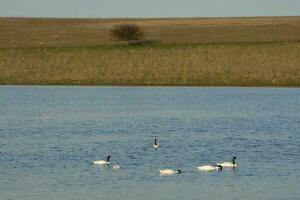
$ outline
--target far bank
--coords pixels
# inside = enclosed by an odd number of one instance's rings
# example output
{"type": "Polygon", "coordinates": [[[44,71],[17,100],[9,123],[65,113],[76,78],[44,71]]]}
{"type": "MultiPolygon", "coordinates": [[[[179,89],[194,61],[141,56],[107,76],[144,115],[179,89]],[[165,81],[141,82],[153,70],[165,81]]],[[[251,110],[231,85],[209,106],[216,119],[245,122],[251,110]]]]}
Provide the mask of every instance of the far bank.
{"type": "Polygon", "coordinates": [[[46,48],[15,48],[0,49],[0,84],[15,84],[64,85],[151,85],[216,86],[300,86],[300,42],[247,42],[242,43],[202,44],[182,44],[178,45],[166,44],[147,46],[118,46],[110,45],[106,46],[90,47],[46,48]]]}

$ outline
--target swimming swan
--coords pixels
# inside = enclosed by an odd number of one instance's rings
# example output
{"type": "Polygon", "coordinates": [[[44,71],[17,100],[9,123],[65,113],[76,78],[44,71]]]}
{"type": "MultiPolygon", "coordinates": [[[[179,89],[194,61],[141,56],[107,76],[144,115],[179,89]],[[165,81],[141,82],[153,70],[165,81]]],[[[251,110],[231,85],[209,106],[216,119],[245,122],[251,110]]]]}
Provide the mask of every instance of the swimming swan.
{"type": "Polygon", "coordinates": [[[108,155],[107,158],[106,162],[105,160],[101,160],[93,161],[94,164],[99,165],[109,165],[110,163],[110,157],[112,156],[108,155]]]}
{"type": "Polygon", "coordinates": [[[162,175],[168,175],[179,174],[183,172],[180,170],[165,169],[164,169],[163,170],[159,170],[161,176],[162,175]]]}
{"type": "Polygon", "coordinates": [[[223,167],[232,168],[237,167],[237,163],[235,162],[236,158],[237,157],[233,157],[232,162],[228,162],[218,163],[218,165],[221,165],[223,167]]]}
{"type": "Polygon", "coordinates": [[[157,139],[155,138],[153,146],[153,148],[157,149],[158,147],[159,149],[159,143],[157,143],[157,139]]]}
{"type": "Polygon", "coordinates": [[[221,165],[205,165],[197,167],[199,169],[197,170],[209,172],[221,170],[223,169],[221,165]]]}
{"type": "Polygon", "coordinates": [[[120,165],[113,165],[112,168],[112,170],[116,171],[120,169],[120,165]]]}

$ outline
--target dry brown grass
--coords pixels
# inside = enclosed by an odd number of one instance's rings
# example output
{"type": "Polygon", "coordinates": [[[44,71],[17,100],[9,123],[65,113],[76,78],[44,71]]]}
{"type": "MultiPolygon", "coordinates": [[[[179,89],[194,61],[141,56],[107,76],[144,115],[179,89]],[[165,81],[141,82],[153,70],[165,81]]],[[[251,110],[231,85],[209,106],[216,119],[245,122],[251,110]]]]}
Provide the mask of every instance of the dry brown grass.
{"type": "Polygon", "coordinates": [[[164,44],[168,43],[189,44],[229,42],[285,41],[291,41],[300,40],[300,17],[255,17],[253,18],[189,18],[167,19],[72,19],[57,19],[25,18],[0,18],[0,48],[11,47],[59,47],[82,46],[89,46],[115,44],[116,42],[111,39],[110,34],[110,29],[114,26],[126,22],[140,25],[145,32],[147,38],[159,41],[164,44]]]}
{"type": "Polygon", "coordinates": [[[257,17],[253,18],[217,18],[141,19],[60,19],[0,18],[0,84],[48,84],[117,85],[203,85],[256,86],[300,86],[300,41],[300,21],[300,17],[257,17]],[[114,26],[125,22],[141,26],[148,39],[160,41],[158,45],[135,47],[128,47],[116,46],[117,42],[110,39],[110,29],[114,26]]]}
{"type": "Polygon", "coordinates": [[[58,84],[121,85],[207,85],[222,86],[226,85],[233,86],[300,86],[300,42],[270,42],[268,43],[243,43],[221,44],[191,45],[160,45],[148,47],[113,47],[109,46],[97,47],[56,48],[24,49],[13,48],[0,50],[0,84],[58,84]]]}

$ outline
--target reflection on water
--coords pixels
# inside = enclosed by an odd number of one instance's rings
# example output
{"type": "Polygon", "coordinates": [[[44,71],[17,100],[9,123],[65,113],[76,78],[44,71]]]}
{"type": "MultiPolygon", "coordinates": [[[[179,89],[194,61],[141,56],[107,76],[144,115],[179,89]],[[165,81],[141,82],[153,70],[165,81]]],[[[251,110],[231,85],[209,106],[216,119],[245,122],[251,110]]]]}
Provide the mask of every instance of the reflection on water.
{"type": "Polygon", "coordinates": [[[78,87],[0,86],[0,189],[1,199],[32,199],[105,199],[110,200],[126,199],[130,200],[137,199],[179,199],[299,199],[300,156],[300,90],[284,88],[212,88],[190,87],[78,87]],[[234,170],[230,169],[212,173],[199,172],[196,166],[230,160],[236,155],[239,167],[234,170]],[[93,165],[91,161],[104,159],[110,153],[112,163],[122,166],[118,172],[106,166],[102,167],[93,165]],[[160,176],[158,169],[164,168],[182,169],[182,174],[170,176],[160,176]],[[155,151],[152,146],[155,137],[159,138],[160,148],[155,151]]]}

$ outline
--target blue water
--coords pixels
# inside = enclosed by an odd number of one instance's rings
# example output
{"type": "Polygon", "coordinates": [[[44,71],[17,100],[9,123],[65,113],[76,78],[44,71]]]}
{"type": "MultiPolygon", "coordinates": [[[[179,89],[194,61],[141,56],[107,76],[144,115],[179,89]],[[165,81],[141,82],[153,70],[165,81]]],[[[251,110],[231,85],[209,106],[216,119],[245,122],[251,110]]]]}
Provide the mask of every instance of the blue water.
{"type": "Polygon", "coordinates": [[[212,88],[190,87],[84,87],[0,86],[0,200],[48,200],[61,199],[66,200],[93,199],[116,200],[123,199],[127,200],[141,199],[145,200],[220,199],[279,199],[299,199],[300,195],[299,185],[300,181],[300,89],[294,88],[212,88]],[[230,169],[211,173],[204,173],[197,170],[199,165],[231,160],[233,156],[237,157],[238,166],[235,170],[230,169]],[[92,160],[105,159],[109,153],[113,163],[121,165],[121,170],[115,172],[109,167],[101,167],[91,164],[92,160]],[[160,176],[158,170],[164,168],[181,169],[183,174],[169,176],[160,176]],[[159,139],[162,148],[154,151],[152,144],[155,137],[159,139]]]}

